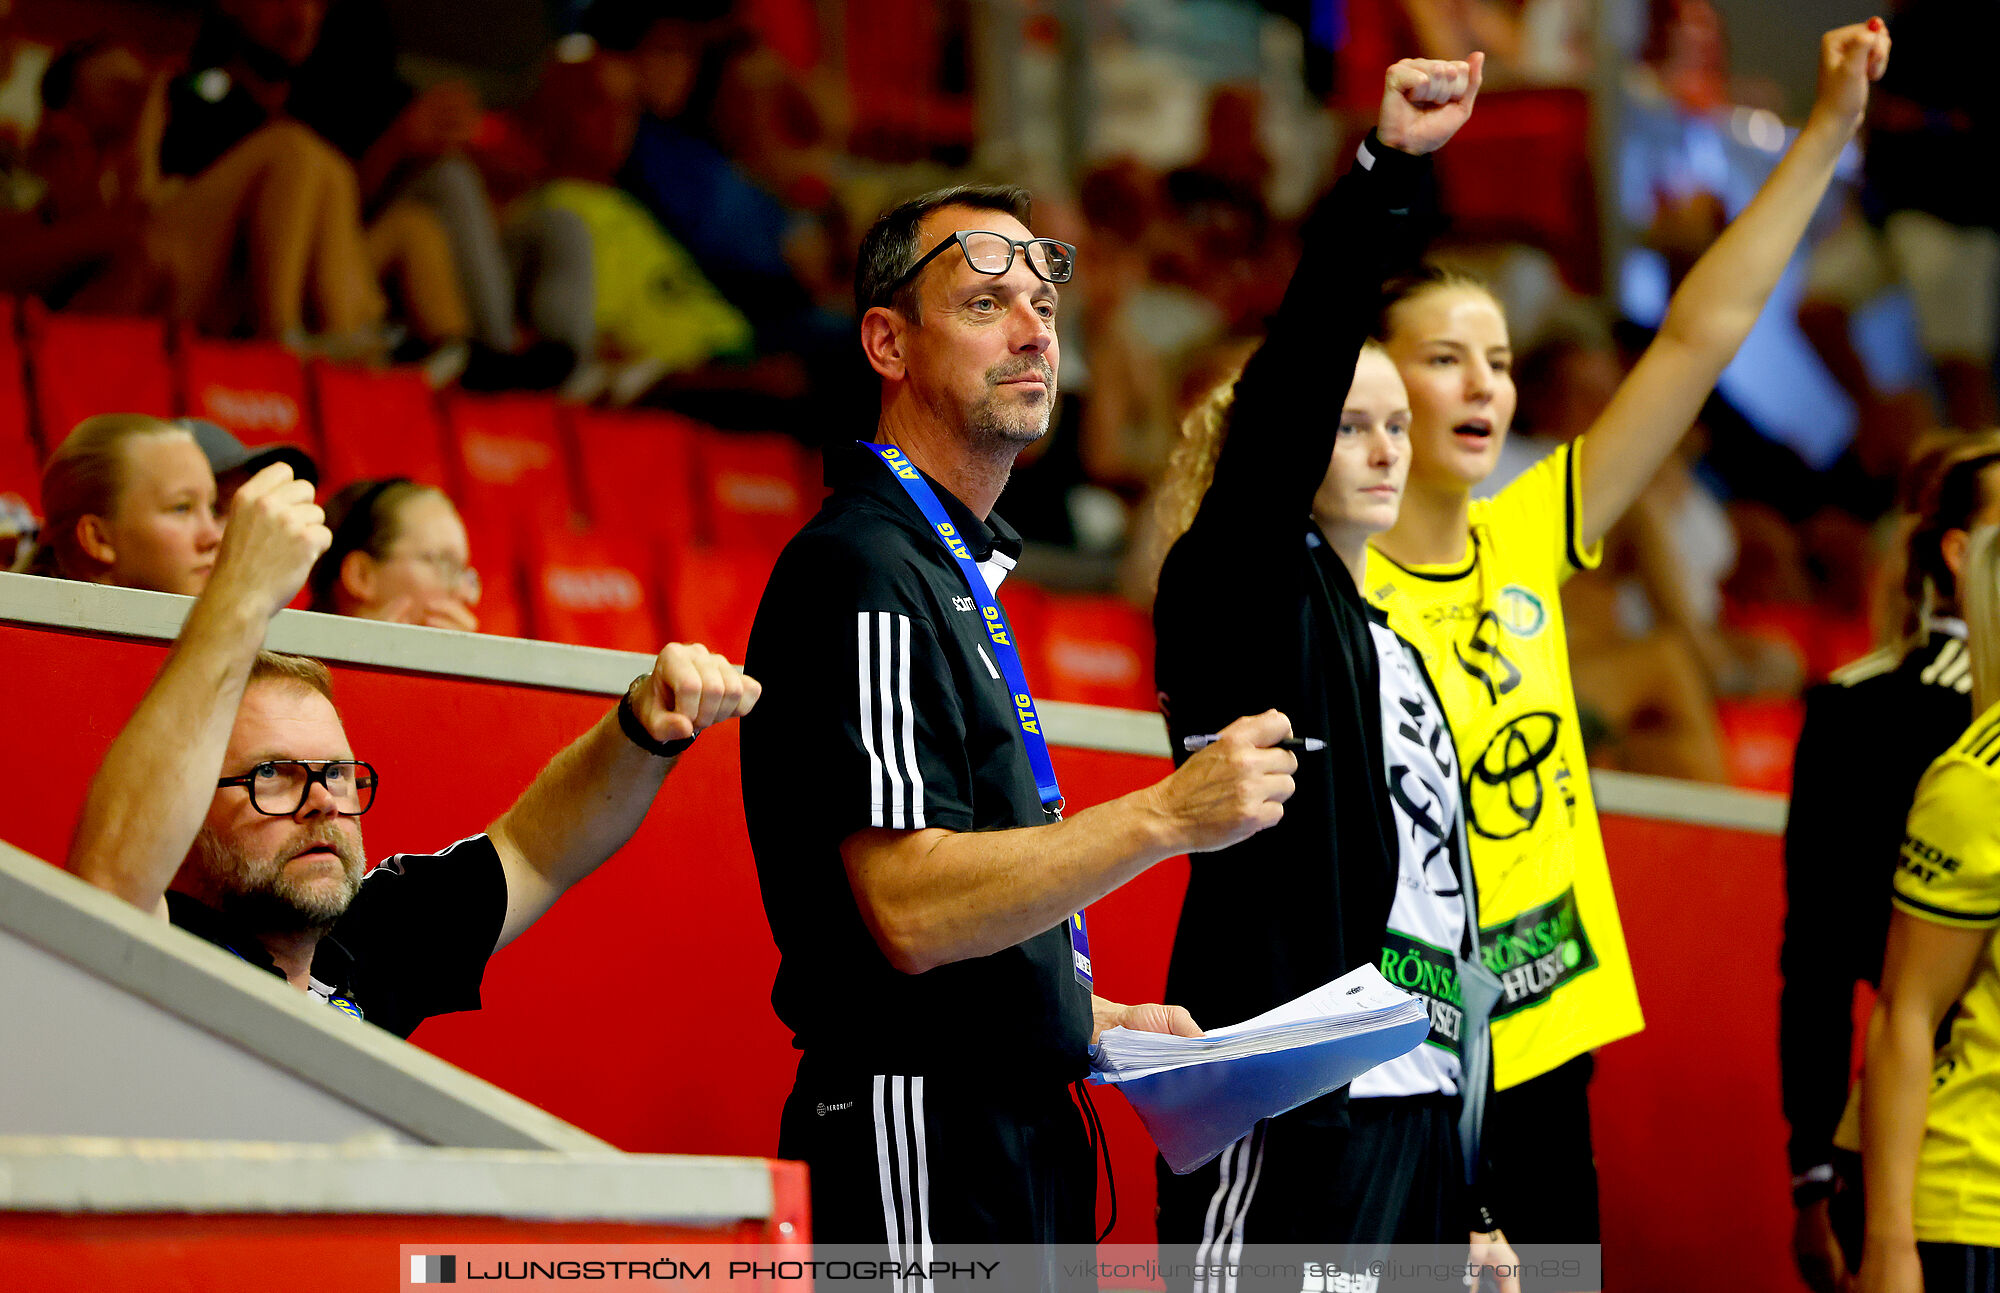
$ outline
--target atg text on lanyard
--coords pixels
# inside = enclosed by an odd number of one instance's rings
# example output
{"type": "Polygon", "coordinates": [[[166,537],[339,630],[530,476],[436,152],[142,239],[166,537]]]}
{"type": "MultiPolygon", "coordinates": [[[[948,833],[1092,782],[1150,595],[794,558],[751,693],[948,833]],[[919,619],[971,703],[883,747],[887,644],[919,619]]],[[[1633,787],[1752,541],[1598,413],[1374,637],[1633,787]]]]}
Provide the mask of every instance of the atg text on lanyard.
{"type": "MultiPolygon", "coordinates": [[[[1053,819],[1059,819],[1064,807],[1047,745],[1008,622],[959,532],[950,521],[929,482],[900,450],[892,446],[862,441],[863,445],[889,468],[955,561],[979,610],[998,667],[1012,695],[1016,719],[1044,810],[1053,819]]],[[[1087,990],[1093,985],[1085,914],[1077,912],[1067,921],[1076,976],[1087,990]]]]}

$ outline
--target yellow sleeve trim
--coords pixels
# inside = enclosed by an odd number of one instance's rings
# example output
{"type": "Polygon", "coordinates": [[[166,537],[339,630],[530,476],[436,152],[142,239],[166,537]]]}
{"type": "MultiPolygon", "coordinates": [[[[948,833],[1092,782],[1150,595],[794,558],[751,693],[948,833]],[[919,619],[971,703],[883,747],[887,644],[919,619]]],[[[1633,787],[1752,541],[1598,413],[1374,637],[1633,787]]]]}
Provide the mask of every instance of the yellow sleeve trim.
{"type": "Polygon", "coordinates": [[[1565,553],[1568,563],[1573,570],[1591,570],[1597,568],[1603,556],[1603,540],[1586,547],[1581,542],[1582,510],[1580,468],[1581,452],[1585,438],[1581,438],[1557,451],[1565,455],[1564,474],[1565,515],[1564,519],[1565,553]]]}
{"type": "Polygon", "coordinates": [[[1897,890],[1892,893],[1892,902],[1897,909],[1912,917],[1931,923],[1963,928],[1982,929],[2000,927],[2000,911],[1967,913],[1953,911],[1922,902],[1897,890]]]}

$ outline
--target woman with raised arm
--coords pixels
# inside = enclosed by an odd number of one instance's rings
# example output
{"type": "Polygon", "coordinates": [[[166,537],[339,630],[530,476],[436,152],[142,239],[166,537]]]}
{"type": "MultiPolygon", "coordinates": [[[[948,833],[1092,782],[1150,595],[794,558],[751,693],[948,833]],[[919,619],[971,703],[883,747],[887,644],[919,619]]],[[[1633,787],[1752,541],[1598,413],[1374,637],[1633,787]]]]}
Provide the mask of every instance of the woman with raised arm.
{"type": "Polygon", "coordinates": [[[1279,707],[1325,749],[1303,751],[1284,820],[1253,839],[1195,859],[1167,980],[1200,1019],[1234,1023],[1310,991],[1362,965],[1381,964],[1394,983],[1426,994],[1433,1021],[1427,1042],[1333,1094],[1261,1124],[1208,1165],[1178,1177],[1161,1164],[1159,1235],[1196,1269],[1234,1259],[1245,1244],[1313,1245],[1320,1256],[1366,1260],[1391,1243],[1474,1245],[1475,1261],[1511,1260],[1471,1178],[1490,1071],[1483,1007],[1498,989],[1475,990],[1477,913],[1464,841],[1457,764],[1441,706],[1416,653],[1367,607],[1358,585],[1369,537],[1394,523],[1409,461],[1407,396],[1395,367],[1380,347],[1364,346],[1382,280],[1420,255],[1427,220],[1428,158],[1471,114],[1483,58],[1461,63],[1408,60],[1389,68],[1379,126],[1307,225],[1304,255],[1264,342],[1236,382],[1190,419],[1162,495],[1162,526],[1177,539],[1162,566],[1155,608],[1158,679],[1177,758],[1240,706],[1279,707]]]}
{"type": "Polygon", "coordinates": [[[2000,1028],[2000,961],[1996,961],[1995,931],[2000,929],[2000,628],[2000,530],[1988,525],[1973,532],[1963,586],[1973,670],[1974,719],[1969,730],[1926,771],[1908,816],[1893,881],[1893,901],[1880,986],[1869,1025],[1860,1104],[1866,1228],[1857,1293],[1996,1293],[2000,1288],[2000,1028]]]}
{"type": "Polygon", "coordinates": [[[1493,1024],[1498,1091],[1489,1150],[1509,1201],[1510,1234],[1518,1242],[1595,1242],[1598,1238],[1597,1183],[1586,1102],[1592,1048],[1639,1030],[1642,1020],[1599,832],[1573,694],[1559,592],[1569,573],[1596,564],[1599,543],[1672,451],[1760,312],[1826,188],[1889,56],[1889,35],[1879,19],[1830,31],[1822,38],[1818,93],[1809,120],[1755,198],[1692,269],[1676,294],[1655,340],[1585,436],[1549,457],[1491,500],[1473,501],[1471,491],[1493,468],[1515,407],[1508,328],[1497,301],[1473,279],[1432,272],[1391,286],[1379,334],[1403,376],[1412,409],[1410,483],[1397,525],[1373,541],[1364,588],[1419,649],[1439,687],[1465,769],[1467,822],[1481,898],[1483,959],[1506,987],[1493,1024]]]}

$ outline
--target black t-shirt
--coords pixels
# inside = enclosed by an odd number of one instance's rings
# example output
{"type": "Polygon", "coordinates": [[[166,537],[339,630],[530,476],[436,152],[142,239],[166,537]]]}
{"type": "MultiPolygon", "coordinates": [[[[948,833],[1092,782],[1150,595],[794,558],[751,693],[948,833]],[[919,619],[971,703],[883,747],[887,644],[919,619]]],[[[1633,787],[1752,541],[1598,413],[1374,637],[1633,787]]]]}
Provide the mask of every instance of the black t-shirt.
{"type": "Polygon", "coordinates": [[[1791,1130],[1790,1157],[1795,1174],[1830,1162],[1833,1135],[1847,1100],[1851,1067],[1854,985],[1879,981],[1890,915],[1890,888],[1917,785],[1930,764],[1962,736],[1973,720],[1971,655],[1965,642],[1952,631],[1935,631],[1899,659],[1887,650],[1854,662],[1807,693],[1784,840],[1787,905],[1781,954],[1780,1043],[1782,1101],[1791,1130]]]}
{"type": "MultiPolygon", "coordinates": [[[[484,834],[455,843],[439,855],[395,855],[378,864],[365,878],[348,910],[318,944],[310,972],[312,996],[405,1038],[427,1017],[479,1008],[483,969],[496,944],[505,915],[507,890],[499,856],[484,834]]],[[[171,923],[277,975],[280,971],[253,932],[185,894],[167,893],[171,923]]]]}
{"type": "MultiPolygon", "coordinates": [[[[956,1068],[968,1058],[937,1039],[953,1022],[975,1022],[983,1077],[1072,1081],[1086,1072],[1090,997],[1075,977],[1067,932],[1062,924],[1003,951],[909,976],[892,968],[862,921],[838,850],[842,839],[866,827],[984,832],[1045,823],[1009,689],[990,654],[982,616],[955,563],[890,471],[863,448],[838,443],[828,450],[831,499],[782,552],[763,595],[746,656],[746,670],[763,683],[763,698],[742,725],[743,802],[767,914],[781,957],[772,1003],[808,1057],[857,1072],[924,1074],[956,1068]]],[[[932,484],[941,503],[995,587],[1019,551],[1019,538],[997,517],[979,521],[944,487],[932,484]]]]}
{"type": "Polygon", "coordinates": [[[1399,871],[1394,810],[1384,778],[1380,671],[1367,604],[1344,565],[1312,528],[1311,507],[1334,447],[1344,395],[1370,327],[1382,282],[1417,263],[1433,213],[1430,162],[1384,148],[1371,135],[1367,152],[1320,203],[1306,225],[1303,256],[1264,341],[1237,381],[1230,427],[1199,513],[1165,558],[1155,605],[1156,675],[1177,760],[1183,736],[1216,731],[1237,717],[1276,708],[1288,715],[1297,734],[1327,740],[1326,752],[1300,755],[1296,790],[1279,824],[1229,848],[1196,856],[1167,975],[1167,999],[1186,1006],[1205,1027],[1228,1025],[1281,1004],[1380,956],[1399,871]]]}
{"type": "Polygon", "coordinates": [[[381,136],[416,96],[397,71],[395,31],[380,0],[343,0],[330,8],[316,47],[300,67],[287,69],[249,43],[233,20],[218,12],[208,14],[188,58],[188,70],[168,85],[168,123],[162,144],[161,170],[166,174],[197,175],[273,118],[226,70],[242,59],[288,85],[284,114],[313,130],[339,150],[356,160],[381,136]]]}

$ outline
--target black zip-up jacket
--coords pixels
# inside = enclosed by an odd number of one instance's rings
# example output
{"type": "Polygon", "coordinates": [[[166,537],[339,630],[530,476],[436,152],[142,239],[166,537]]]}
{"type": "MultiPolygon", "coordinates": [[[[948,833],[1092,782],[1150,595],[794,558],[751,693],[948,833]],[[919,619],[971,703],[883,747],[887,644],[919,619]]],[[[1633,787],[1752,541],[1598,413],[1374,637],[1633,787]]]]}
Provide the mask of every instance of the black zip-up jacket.
{"type": "MultiPolygon", "coordinates": [[[[1167,995],[1207,1027],[1236,1022],[1292,999],[1380,956],[1398,874],[1398,852],[1383,766],[1379,672],[1365,601],[1330,546],[1307,544],[1312,501],[1329,462],[1345,395],[1386,279],[1417,264],[1434,218],[1430,161],[1391,150],[1369,136],[1374,166],[1354,165],[1308,220],[1302,259],[1266,337],[1237,382],[1229,434],[1199,514],[1165,559],[1155,606],[1156,672],[1177,761],[1184,735],[1216,731],[1237,717],[1275,708],[1287,713],[1297,734],[1326,739],[1326,752],[1301,754],[1295,790],[1280,824],[1224,851],[1196,855],[1168,972],[1167,995]]],[[[1344,1121],[1345,1089],[1287,1117],[1344,1121]]]]}
{"type": "Polygon", "coordinates": [[[1783,1109],[1791,1130],[1788,1156],[1801,1200],[1831,1191],[1832,1138],[1848,1097],[1853,1041],[1853,1002],[1856,983],[1879,983],[1890,910],[1890,887],[1916,787],[1929,765],[1961,736],[1972,721],[1970,655],[1963,640],[1936,629],[1899,660],[1885,652],[1856,661],[1807,694],[1784,840],[1787,905],[1781,954],[1780,1051],[1783,1109]]]}

